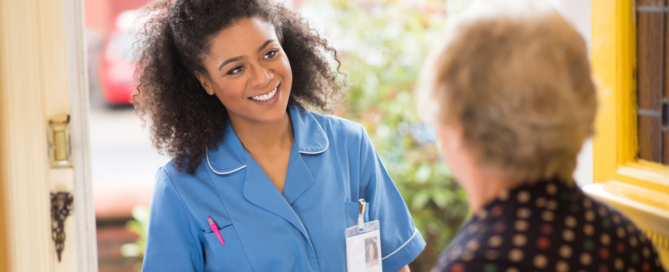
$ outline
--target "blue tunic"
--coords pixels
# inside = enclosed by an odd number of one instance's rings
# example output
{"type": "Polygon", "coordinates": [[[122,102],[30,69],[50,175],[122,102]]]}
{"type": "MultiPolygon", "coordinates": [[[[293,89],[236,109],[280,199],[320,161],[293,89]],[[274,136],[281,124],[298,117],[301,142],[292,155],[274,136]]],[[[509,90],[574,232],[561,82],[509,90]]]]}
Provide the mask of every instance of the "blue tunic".
{"type": "Polygon", "coordinates": [[[384,271],[396,271],[414,260],[425,246],[425,241],[415,227],[404,201],[385,169],[363,127],[353,122],[333,116],[316,114],[290,105],[289,109],[295,136],[290,156],[283,194],[281,194],[252,156],[246,152],[231,126],[217,150],[208,150],[207,156],[193,174],[177,171],[170,162],[158,171],[150,209],[149,229],[143,267],[144,271],[346,271],[345,229],[356,225],[359,211],[358,199],[363,198],[369,203],[364,215],[366,221],[379,220],[381,227],[381,251],[384,271]],[[225,242],[223,246],[208,224],[208,216],[215,221],[225,242]]]}

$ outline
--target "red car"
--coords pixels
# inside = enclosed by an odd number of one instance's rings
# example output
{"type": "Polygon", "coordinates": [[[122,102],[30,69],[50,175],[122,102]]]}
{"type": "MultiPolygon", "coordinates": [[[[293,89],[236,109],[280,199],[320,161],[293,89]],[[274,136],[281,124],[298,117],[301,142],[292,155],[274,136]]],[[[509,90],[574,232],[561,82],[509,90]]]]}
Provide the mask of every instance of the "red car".
{"type": "Polygon", "coordinates": [[[133,82],[133,77],[135,68],[133,62],[133,47],[137,37],[133,33],[133,25],[136,25],[137,13],[136,9],[123,12],[116,17],[114,27],[103,50],[103,58],[100,73],[100,77],[104,98],[109,105],[115,106],[130,105],[132,93],[136,92],[133,82]]]}

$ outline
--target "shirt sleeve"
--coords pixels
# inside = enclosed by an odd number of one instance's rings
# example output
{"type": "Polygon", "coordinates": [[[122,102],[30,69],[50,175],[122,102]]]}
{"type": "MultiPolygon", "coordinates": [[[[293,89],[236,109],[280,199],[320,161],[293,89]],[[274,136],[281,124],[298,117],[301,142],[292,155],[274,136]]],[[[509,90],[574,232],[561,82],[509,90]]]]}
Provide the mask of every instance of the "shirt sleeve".
{"type": "Polygon", "coordinates": [[[416,228],[408,209],[404,201],[383,165],[366,132],[364,132],[361,145],[361,156],[360,160],[362,169],[361,174],[361,194],[369,204],[369,221],[379,220],[380,224],[382,263],[384,272],[390,271],[395,272],[413,261],[422,251],[426,244],[420,233],[416,228]]]}
{"type": "Polygon", "coordinates": [[[156,182],[150,206],[148,233],[143,263],[143,271],[204,271],[204,261],[199,236],[201,232],[172,181],[165,171],[161,168],[156,175],[156,182]]]}

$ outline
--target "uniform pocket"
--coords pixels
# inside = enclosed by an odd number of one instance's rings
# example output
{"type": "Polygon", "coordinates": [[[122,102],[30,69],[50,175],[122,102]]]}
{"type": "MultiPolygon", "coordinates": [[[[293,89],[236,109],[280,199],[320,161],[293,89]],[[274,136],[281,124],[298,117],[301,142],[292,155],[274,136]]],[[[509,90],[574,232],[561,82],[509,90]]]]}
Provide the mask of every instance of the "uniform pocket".
{"type": "MultiPolygon", "coordinates": [[[[352,202],[346,201],[345,204],[347,228],[350,227],[357,225],[360,208],[360,204],[357,202],[352,202]]],[[[364,218],[365,222],[369,222],[369,209],[370,203],[367,203],[367,209],[365,209],[364,214],[364,218]]]]}
{"type": "MultiPolygon", "coordinates": [[[[248,258],[241,244],[233,225],[228,225],[218,229],[226,245],[222,245],[216,234],[212,232],[205,233],[205,237],[210,248],[216,260],[219,264],[219,268],[223,271],[253,271],[248,258]]],[[[213,257],[207,256],[208,259],[213,257]]]]}

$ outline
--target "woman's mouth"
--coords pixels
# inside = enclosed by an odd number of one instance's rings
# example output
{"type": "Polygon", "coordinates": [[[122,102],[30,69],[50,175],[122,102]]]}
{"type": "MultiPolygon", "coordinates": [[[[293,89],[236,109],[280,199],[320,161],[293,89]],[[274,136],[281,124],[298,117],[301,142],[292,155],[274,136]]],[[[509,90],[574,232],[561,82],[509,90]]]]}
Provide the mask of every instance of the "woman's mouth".
{"type": "Polygon", "coordinates": [[[279,83],[276,88],[271,91],[267,93],[255,96],[249,98],[256,101],[267,101],[273,98],[276,94],[280,85],[279,83]]]}
{"type": "Polygon", "coordinates": [[[274,89],[267,93],[262,94],[250,97],[248,98],[253,101],[257,104],[261,106],[265,106],[266,107],[271,106],[277,102],[280,95],[279,89],[281,85],[282,84],[278,84],[274,89]]]}

